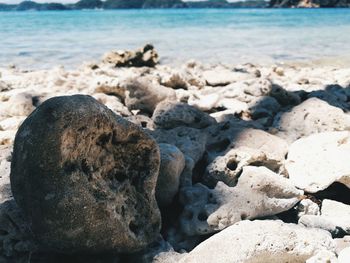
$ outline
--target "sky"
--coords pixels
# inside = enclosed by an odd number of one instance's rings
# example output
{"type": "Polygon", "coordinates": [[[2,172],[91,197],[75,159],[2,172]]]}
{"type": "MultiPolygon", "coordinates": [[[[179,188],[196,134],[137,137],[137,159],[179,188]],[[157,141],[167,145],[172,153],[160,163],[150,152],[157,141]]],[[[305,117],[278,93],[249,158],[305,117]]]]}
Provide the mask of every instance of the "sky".
{"type": "MultiPolygon", "coordinates": [[[[57,2],[62,3],[74,3],[80,0],[31,0],[40,3],[42,3],[57,2]]],[[[15,4],[19,3],[20,2],[25,1],[23,0],[0,0],[0,3],[15,4]]],[[[183,0],[184,2],[189,1],[203,1],[201,0],[183,0]]],[[[228,0],[228,2],[234,2],[234,0],[228,0]]]]}

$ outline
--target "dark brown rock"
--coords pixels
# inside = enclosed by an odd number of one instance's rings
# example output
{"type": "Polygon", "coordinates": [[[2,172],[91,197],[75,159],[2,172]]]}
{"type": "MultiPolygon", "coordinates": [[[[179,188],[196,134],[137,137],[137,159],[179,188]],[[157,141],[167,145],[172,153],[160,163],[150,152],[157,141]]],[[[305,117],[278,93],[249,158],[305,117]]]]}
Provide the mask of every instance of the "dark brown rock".
{"type": "Polygon", "coordinates": [[[14,198],[29,220],[32,230],[42,248],[64,253],[113,251],[118,252],[133,252],[145,247],[158,237],[160,226],[160,215],[154,195],[160,160],[159,149],[155,141],[140,128],[116,115],[110,110],[89,96],[75,95],[49,99],[36,109],[24,122],[18,131],[16,136],[11,167],[11,186],[14,198]]]}

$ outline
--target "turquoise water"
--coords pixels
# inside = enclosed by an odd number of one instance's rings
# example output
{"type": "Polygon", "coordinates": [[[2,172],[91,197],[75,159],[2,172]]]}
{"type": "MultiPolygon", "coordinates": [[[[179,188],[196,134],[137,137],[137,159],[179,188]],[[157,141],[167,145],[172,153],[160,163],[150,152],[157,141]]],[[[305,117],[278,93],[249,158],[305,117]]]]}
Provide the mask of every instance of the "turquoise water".
{"type": "Polygon", "coordinates": [[[10,12],[0,12],[0,66],[15,64],[22,68],[46,68],[59,64],[70,68],[80,64],[81,62],[98,60],[105,52],[114,49],[131,49],[139,47],[146,43],[153,43],[159,52],[162,62],[175,64],[194,59],[204,62],[220,62],[231,63],[254,62],[306,61],[330,58],[342,59],[350,57],[350,9],[209,9],[173,9],[169,10],[119,10],[105,11],[101,10],[87,11],[10,12]]]}

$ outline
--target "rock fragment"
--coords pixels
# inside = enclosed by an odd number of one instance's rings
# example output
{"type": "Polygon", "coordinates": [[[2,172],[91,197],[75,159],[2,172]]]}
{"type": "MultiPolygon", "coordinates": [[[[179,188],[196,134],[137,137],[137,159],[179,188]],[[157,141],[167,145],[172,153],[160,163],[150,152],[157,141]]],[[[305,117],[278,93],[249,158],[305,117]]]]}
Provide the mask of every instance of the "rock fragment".
{"type": "Polygon", "coordinates": [[[184,206],[184,211],[181,217],[181,227],[183,232],[190,236],[197,235],[202,235],[221,230],[239,221],[247,219],[252,219],[277,214],[290,209],[298,202],[303,194],[303,192],[295,188],[289,180],[276,174],[264,167],[258,167],[248,166],[243,168],[243,172],[239,179],[238,184],[234,187],[229,187],[220,181],[212,191],[200,183],[192,187],[183,189],[180,195],[180,199],[184,206]]]}
{"type": "Polygon", "coordinates": [[[337,132],[327,132],[316,134],[314,134],[296,141],[290,146],[287,160],[285,166],[290,178],[297,187],[311,193],[314,193],[325,189],[333,183],[338,182],[343,184],[350,188],[350,164],[349,160],[350,148],[350,132],[346,131],[341,131],[337,132]]]}
{"type": "Polygon", "coordinates": [[[158,62],[158,55],[156,51],[152,45],[148,44],[141,48],[135,51],[114,51],[106,53],[103,58],[103,62],[111,64],[117,67],[154,67],[158,62]]]}

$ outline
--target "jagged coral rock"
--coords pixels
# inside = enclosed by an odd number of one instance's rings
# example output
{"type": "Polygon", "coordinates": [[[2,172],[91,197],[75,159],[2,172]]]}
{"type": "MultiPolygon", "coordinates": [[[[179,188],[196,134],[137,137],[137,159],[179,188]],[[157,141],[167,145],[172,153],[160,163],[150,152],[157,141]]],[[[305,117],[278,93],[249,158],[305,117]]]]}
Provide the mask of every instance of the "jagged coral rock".
{"type": "Polygon", "coordinates": [[[201,235],[211,233],[225,228],[239,221],[246,219],[252,219],[275,214],[288,210],[294,206],[300,199],[304,192],[295,188],[289,180],[276,174],[264,167],[258,167],[248,166],[243,168],[243,172],[239,179],[238,184],[234,187],[229,187],[220,181],[212,191],[200,183],[192,187],[183,189],[180,197],[182,203],[185,207],[181,219],[181,223],[182,231],[188,235],[201,235]]]}

